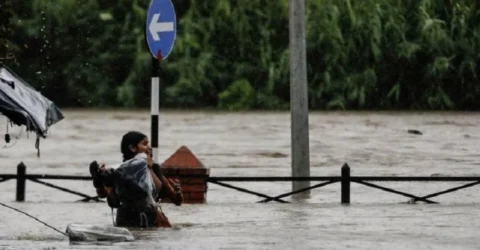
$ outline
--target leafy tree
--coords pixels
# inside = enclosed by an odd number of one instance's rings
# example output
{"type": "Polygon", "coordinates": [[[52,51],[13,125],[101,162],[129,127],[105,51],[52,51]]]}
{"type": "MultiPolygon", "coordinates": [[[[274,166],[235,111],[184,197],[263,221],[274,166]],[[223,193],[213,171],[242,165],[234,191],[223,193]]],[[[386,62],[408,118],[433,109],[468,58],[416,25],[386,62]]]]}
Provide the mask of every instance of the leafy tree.
{"type": "MultiPolygon", "coordinates": [[[[308,79],[310,109],[478,109],[480,105],[479,59],[480,53],[480,9],[477,1],[465,0],[361,0],[320,0],[306,2],[308,79]]],[[[8,49],[14,49],[18,63],[14,70],[33,85],[62,106],[101,107],[109,106],[148,107],[152,58],[145,43],[145,19],[149,0],[24,0],[8,7],[9,0],[1,2],[7,7],[1,8],[0,55],[5,55],[7,39],[11,38],[16,47],[9,45],[8,49]],[[13,16],[9,15],[9,8],[13,8],[13,16]]],[[[288,34],[288,0],[271,1],[267,0],[248,1],[228,0],[174,0],[177,16],[177,37],[174,50],[167,60],[162,62],[161,105],[165,107],[197,108],[210,107],[235,110],[242,109],[285,109],[289,107],[290,93],[288,34]]]]}
{"type": "Polygon", "coordinates": [[[10,0],[3,0],[0,4],[0,65],[4,64],[6,61],[10,61],[13,57],[13,45],[11,41],[12,35],[11,19],[13,15],[12,5],[10,0]]]}

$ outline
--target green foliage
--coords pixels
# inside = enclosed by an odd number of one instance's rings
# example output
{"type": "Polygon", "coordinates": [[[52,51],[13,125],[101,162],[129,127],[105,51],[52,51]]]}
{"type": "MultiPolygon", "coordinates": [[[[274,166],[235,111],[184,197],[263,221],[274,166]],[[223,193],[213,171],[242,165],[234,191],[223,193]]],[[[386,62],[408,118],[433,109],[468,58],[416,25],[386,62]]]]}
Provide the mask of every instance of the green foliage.
{"type": "Polygon", "coordinates": [[[254,104],[255,100],[255,91],[248,81],[248,80],[244,79],[236,81],[229,86],[226,90],[219,94],[219,108],[225,108],[231,110],[244,110],[252,108],[254,104]]]}
{"type": "MultiPolygon", "coordinates": [[[[311,109],[477,109],[480,105],[479,63],[480,47],[480,10],[477,1],[465,0],[450,1],[424,0],[318,0],[306,2],[309,101],[311,109]]],[[[149,1],[136,0],[24,0],[14,4],[13,34],[1,29],[9,22],[4,8],[0,8],[0,46],[9,38],[14,41],[19,64],[13,69],[61,106],[149,106],[151,56],[144,41],[145,19],[149,1]]],[[[161,106],[189,108],[216,107],[233,110],[288,108],[290,99],[288,16],[288,0],[258,0],[254,1],[232,0],[175,0],[178,33],[174,50],[162,65],[161,106]]]]}
{"type": "Polygon", "coordinates": [[[12,9],[12,5],[11,0],[3,0],[0,3],[0,65],[8,61],[13,58],[13,45],[11,41],[12,35],[12,28],[11,19],[13,15],[12,9]]]}

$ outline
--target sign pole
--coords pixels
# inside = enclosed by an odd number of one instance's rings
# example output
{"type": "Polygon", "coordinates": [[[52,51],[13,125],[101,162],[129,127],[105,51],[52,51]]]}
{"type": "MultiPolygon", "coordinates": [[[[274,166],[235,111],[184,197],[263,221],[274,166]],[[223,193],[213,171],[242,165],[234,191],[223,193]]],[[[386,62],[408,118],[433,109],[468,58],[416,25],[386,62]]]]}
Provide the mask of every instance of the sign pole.
{"type": "Polygon", "coordinates": [[[159,153],[159,121],[160,83],[160,78],[159,71],[160,63],[158,59],[152,57],[152,67],[151,90],[151,143],[153,158],[154,162],[158,163],[159,153]]]}
{"type": "Polygon", "coordinates": [[[151,0],[147,14],[145,32],[146,41],[151,54],[153,56],[152,61],[151,96],[151,143],[153,156],[153,160],[158,163],[159,157],[159,116],[160,94],[160,75],[161,69],[160,65],[161,61],[165,60],[172,51],[176,37],[176,15],[173,3],[169,0],[151,0]]]}
{"type": "MultiPolygon", "coordinates": [[[[291,116],[291,159],[292,177],[310,177],[309,140],[308,98],[307,70],[306,55],[305,20],[305,0],[289,0],[289,33],[290,55],[290,94],[291,116]]],[[[310,187],[309,181],[292,181],[292,191],[310,187]]],[[[293,196],[293,198],[309,198],[310,194],[310,191],[300,193],[293,196]]]]}

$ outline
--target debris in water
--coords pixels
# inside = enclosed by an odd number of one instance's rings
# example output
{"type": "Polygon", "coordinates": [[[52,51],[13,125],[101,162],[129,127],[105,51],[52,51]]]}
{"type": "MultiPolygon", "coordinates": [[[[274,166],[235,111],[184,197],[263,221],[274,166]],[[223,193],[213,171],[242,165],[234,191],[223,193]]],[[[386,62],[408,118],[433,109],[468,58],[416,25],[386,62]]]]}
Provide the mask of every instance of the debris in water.
{"type": "Polygon", "coordinates": [[[412,129],[408,129],[408,133],[412,134],[421,135],[423,134],[421,131],[412,129]]]}
{"type": "Polygon", "coordinates": [[[288,157],[288,155],[280,152],[258,152],[260,153],[256,153],[256,155],[265,157],[276,158],[283,158],[288,157]]]}
{"type": "Polygon", "coordinates": [[[100,226],[81,224],[75,224],[73,223],[68,225],[66,231],[71,241],[109,241],[113,242],[134,241],[134,237],[128,229],[119,227],[109,226],[100,226]]]}

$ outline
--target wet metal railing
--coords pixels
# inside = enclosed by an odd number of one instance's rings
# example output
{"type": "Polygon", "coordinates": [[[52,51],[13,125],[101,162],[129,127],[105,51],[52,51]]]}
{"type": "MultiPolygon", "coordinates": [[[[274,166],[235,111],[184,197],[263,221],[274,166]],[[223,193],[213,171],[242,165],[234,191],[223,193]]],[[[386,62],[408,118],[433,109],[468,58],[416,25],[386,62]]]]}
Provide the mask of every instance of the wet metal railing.
{"type": "Polygon", "coordinates": [[[280,199],[295,194],[329,185],[335,183],[340,182],[341,186],[341,204],[350,204],[351,189],[350,184],[353,182],[377,189],[411,198],[410,203],[414,203],[418,201],[422,201],[428,203],[438,203],[429,199],[435,197],[470,187],[480,184],[480,176],[350,176],[350,166],[346,163],[342,166],[340,176],[303,177],[208,177],[207,181],[216,184],[239,191],[259,196],[266,199],[258,201],[262,203],[273,201],[284,203],[288,202],[280,199]],[[272,197],[267,195],[255,192],[223,183],[220,181],[243,182],[255,182],[304,181],[302,180],[315,181],[322,181],[324,182],[306,188],[286,193],[272,197]],[[371,183],[372,182],[470,182],[466,184],[424,196],[418,196],[404,192],[371,183]]]}
{"type": "Polygon", "coordinates": [[[40,175],[36,174],[26,175],[26,166],[22,161],[17,167],[17,175],[10,174],[6,174],[0,175],[0,182],[2,182],[13,179],[16,179],[16,201],[25,201],[26,183],[27,180],[41,184],[58,190],[77,195],[83,197],[82,201],[91,201],[104,202],[97,197],[99,196],[92,196],[85,194],[67,188],[61,187],[41,180],[39,179],[62,180],[92,180],[92,177],[82,176],[73,176],[51,175],[40,175]]]}
{"type": "MultiPolygon", "coordinates": [[[[289,177],[214,177],[206,175],[182,175],[180,179],[202,179],[206,182],[264,198],[258,203],[266,203],[272,201],[283,203],[290,203],[281,199],[292,195],[326,186],[335,183],[340,182],[341,204],[350,204],[351,188],[351,182],[360,184],[377,189],[411,198],[410,203],[421,201],[428,203],[438,203],[429,199],[438,196],[474,186],[480,184],[480,176],[351,176],[350,171],[350,167],[345,163],[342,167],[340,176],[289,177]],[[277,182],[306,181],[321,181],[321,183],[305,188],[289,192],[274,196],[271,196],[243,188],[231,185],[223,182],[277,182]],[[423,196],[419,196],[371,183],[372,182],[469,182],[466,184],[423,196]]],[[[17,167],[17,174],[0,174],[0,183],[9,180],[16,179],[16,201],[24,201],[26,189],[25,184],[27,180],[41,184],[62,191],[83,197],[82,201],[86,202],[89,201],[104,202],[97,196],[92,196],[46,182],[41,180],[79,180],[90,181],[93,179],[89,176],[44,175],[33,174],[31,175],[26,175],[26,166],[21,162],[17,167]]],[[[178,178],[180,176],[170,176],[165,174],[166,177],[174,177],[178,178]]]]}

